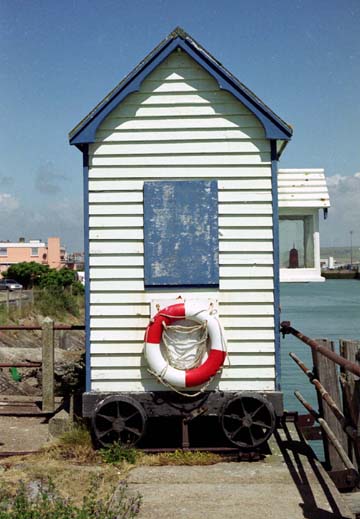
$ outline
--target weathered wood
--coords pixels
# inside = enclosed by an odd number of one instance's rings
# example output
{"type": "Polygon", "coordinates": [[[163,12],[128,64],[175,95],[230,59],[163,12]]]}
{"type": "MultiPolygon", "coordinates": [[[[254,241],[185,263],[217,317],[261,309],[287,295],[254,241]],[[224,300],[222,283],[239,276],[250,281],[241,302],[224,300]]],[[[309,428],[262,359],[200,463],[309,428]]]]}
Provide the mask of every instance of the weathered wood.
{"type": "MultiPolygon", "coordinates": [[[[144,346],[143,337],[139,341],[133,342],[128,341],[120,342],[99,342],[93,341],[91,350],[94,355],[101,354],[108,356],[111,356],[119,354],[140,355],[143,351],[144,346]]],[[[252,354],[257,355],[261,358],[261,354],[273,354],[273,348],[272,341],[264,342],[252,341],[248,342],[246,340],[242,341],[228,342],[228,354],[235,354],[241,351],[245,354],[252,354]]]]}
{"type": "MultiPolygon", "coordinates": [[[[354,463],[356,463],[359,468],[360,464],[360,378],[351,372],[342,369],[343,404],[344,411],[351,419],[353,424],[357,431],[358,436],[351,444],[354,456],[354,463]]],[[[360,341],[348,340],[340,339],[340,352],[343,357],[354,363],[358,363],[357,355],[360,348],[360,341]]]]}
{"type": "Polygon", "coordinates": [[[114,166],[110,165],[105,168],[98,166],[92,166],[89,171],[89,178],[96,179],[120,179],[126,180],[135,179],[150,179],[169,178],[176,179],[209,178],[209,177],[233,179],[244,178],[267,178],[271,177],[271,169],[268,164],[263,165],[259,164],[256,166],[249,165],[248,167],[241,165],[238,166],[230,164],[221,166],[209,163],[205,168],[200,164],[195,166],[189,165],[180,167],[176,165],[150,167],[144,168],[140,165],[129,168],[123,165],[114,166]]]}
{"type": "MultiPolygon", "coordinates": [[[[158,382],[153,376],[151,379],[141,380],[121,380],[120,378],[117,380],[106,380],[92,381],[91,385],[92,391],[115,392],[124,392],[129,391],[140,392],[161,391],[165,390],[165,386],[158,382]]],[[[227,380],[216,377],[208,387],[209,391],[273,391],[274,385],[273,378],[256,380],[250,379],[231,379],[227,380]]]]}
{"type": "MultiPolygon", "coordinates": [[[[315,350],[312,350],[315,373],[317,377],[326,390],[330,393],[337,406],[341,409],[341,401],[337,367],[335,363],[315,350]]],[[[340,443],[343,449],[347,450],[347,437],[339,422],[330,409],[323,401],[320,395],[318,395],[319,408],[320,412],[340,443]]],[[[324,439],[324,446],[325,456],[327,461],[331,467],[331,470],[343,470],[344,464],[334,446],[324,439]]],[[[325,339],[317,339],[317,343],[334,351],[334,343],[325,339]]]]}
{"type": "Polygon", "coordinates": [[[246,167],[254,164],[258,165],[271,164],[271,154],[266,152],[258,153],[238,154],[231,154],[231,156],[219,153],[218,155],[210,154],[201,154],[197,155],[193,154],[175,155],[153,155],[149,156],[145,155],[135,156],[116,156],[112,157],[106,156],[90,156],[90,163],[91,167],[118,166],[156,166],[173,166],[175,165],[192,166],[196,165],[201,166],[218,164],[219,166],[230,165],[242,165],[246,167]]]}
{"type": "Polygon", "coordinates": [[[318,393],[321,397],[328,405],[331,410],[338,420],[342,427],[345,432],[352,438],[354,438],[356,434],[356,429],[349,424],[344,415],[342,411],[336,404],[331,395],[327,392],[322,384],[315,378],[313,373],[294,353],[290,352],[289,355],[297,364],[308,377],[310,381],[315,387],[318,393]]]}
{"type": "Polygon", "coordinates": [[[314,410],[309,402],[307,402],[299,391],[295,391],[295,395],[296,397],[315,419],[320,425],[325,434],[322,435],[324,442],[327,440],[337,454],[342,463],[342,469],[336,469],[332,468],[330,475],[336,484],[338,488],[348,488],[350,483],[352,489],[359,481],[359,475],[354,465],[348,456],[342,445],[326,421],[322,418],[318,412],[314,410]]]}
{"type": "Polygon", "coordinates": [[[42,411],[51,413],[55,411],[54,383],[54,322],[48,317],[44,319],[42,329],[42,411]]]}

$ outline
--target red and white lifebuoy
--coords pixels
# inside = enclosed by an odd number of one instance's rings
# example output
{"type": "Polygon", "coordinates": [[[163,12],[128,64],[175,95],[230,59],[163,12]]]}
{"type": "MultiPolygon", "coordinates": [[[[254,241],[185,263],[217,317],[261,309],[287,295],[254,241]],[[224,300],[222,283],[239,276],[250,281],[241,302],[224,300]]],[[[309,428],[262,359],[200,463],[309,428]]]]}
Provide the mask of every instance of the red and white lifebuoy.
{"type": "Polygon", "coordinates": [[[226,347],[222,332],[221,325],[216,315],[214,315],[207,309],[199,308],[199,303],[186,302],[172,305],[161,310],[154,316],[147,328],[145,335],[145,354],[150,370],[160,378],[170,385],[182,389],[198,386],[202,385],[214,376],[224,363],[226,356],[226,347]],[[160,346],[163,330],[163,323],[169,325],[180,320],[178,319],[186,319],[201,323],[206,321],[210,343],[210,347],[207,359],[200,366],[187,370],[182,370],[170,366],[162,354],[160,346]]]}

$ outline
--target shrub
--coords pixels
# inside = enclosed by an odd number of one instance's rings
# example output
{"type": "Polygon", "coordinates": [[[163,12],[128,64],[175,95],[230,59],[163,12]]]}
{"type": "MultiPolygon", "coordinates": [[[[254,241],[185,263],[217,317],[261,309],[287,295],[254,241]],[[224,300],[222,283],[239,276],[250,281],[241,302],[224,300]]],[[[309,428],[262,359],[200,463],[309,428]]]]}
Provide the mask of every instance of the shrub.
{"type": "Polygon", "coordinates": [[[131,464],[135,464],[138,455],[138,451],[134,448],[124,445],[118,442],[114,442],[110,447],[106,448],[100,450],[100,454],[102,459],[105,463],[115,464],[120,463],[124,461],[131,464]]]}
{"type": "Polygon", "coordinates": [[[39,284],[40,280],[44,276],[51,270],[47,265],[43,265],[35,262],[22,262],[10,266],[7,271],[2,273],[2,276],[5,277],[14,279],[23,285],[25,289],[30,288],[39,284]]]}
{"type": "Polygon", "coordinates": [[[81,506],[75,505],[72,500],[62,498],[50,479],[46,482],[34,482],[28,487],[21,481],[14,497],[2,487],[0,494],[0,519],[115,519],[132,519],[140,512],[141,496],[129,497],[127,493],[127,485],[126,481],[121,481],[117,488],[113,488],[110,494],[98,500],[97,495],[99,484],[99,478],[95,478],[86,493],[81,506]]]}
{"type": "Polygon", "coordinates": [[[89,430],[84,426],[80,424],[75,424],[71,429],[60,436],[54,444],[44,448],[44,452],[52,459],[57,459],[70,460],[77,463],[86,464],[96,463],[100,461],[100,456],[94,448],[89,430]]]}
{"type": "Polygon", "coordinates": [[[84,286],[83,285],[80,281],[75,281],[71,286],[72,290],[72,294],[75,296],[80,295],[82,296],[84,294],[85,290],[84,286]]]}
{"type": "Polygon", "coordinates": [[[35,308],[40,314],[62,319],[67,312],[78,318],[80,309],[78,302],[75,296],[74,296],[65,290],[57,287],[53,287],[35,291],[34,296],[34,302],[35,308]]]}

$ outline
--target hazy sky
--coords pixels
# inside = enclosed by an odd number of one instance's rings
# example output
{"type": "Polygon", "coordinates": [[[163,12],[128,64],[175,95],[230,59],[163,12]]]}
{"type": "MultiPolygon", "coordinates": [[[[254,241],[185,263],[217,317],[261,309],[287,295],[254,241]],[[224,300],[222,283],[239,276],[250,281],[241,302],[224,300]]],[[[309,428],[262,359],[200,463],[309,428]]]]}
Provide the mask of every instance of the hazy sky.
{"type": "Polygon", "coordinates": [[[359,147],[360,125],[360,36],[360,0],[254,0],[250,3],[239,0],[147,0],[0,0],[0,133],[0,197],[1,239],[17,240],[19,236],[45,239],[51,235],[59,235],[68,250],[82,250],[82,169],[81,152],[68,144],[67,134],[131,69],[177,25],[182,26],[279,115],[294,127],[294,137],[282,156],[280,167],[324,167],[331,184],[332,207],[327,221],[322,227],[322,244],[327,245],[348,245],[349,229],[354,230],[354,242],[360,243],[360,174],[359,147]]]}

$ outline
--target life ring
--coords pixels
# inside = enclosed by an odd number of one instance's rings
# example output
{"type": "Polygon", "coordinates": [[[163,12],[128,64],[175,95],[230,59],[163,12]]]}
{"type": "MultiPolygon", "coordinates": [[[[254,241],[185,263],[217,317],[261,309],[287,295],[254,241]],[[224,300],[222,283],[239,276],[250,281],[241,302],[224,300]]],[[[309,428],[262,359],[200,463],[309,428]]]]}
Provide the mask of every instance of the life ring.
{"type": "Polygon", "coordinates": [[[184,389],[201,385],[207,382],[214,376],[224,363],[226,356],[226,345],[223,337],[222,328],[217,316],[209,312],[209,309],[200,308],[198,303],[186,302],[169,306],[159,311],[153,318],[146,329],[145,338],[145,354],[150,370],[157,376],[166,383],[177,388],[184,389]],[[183,370],[172,367],[163,356],[160,346],[163,330],[163,323],[169,325],[180,319],[186,319],[201,323],[207,322],[208,333],[210,341],[210,348],[207,359],[199,366],[188,370],[183,370]]]}

